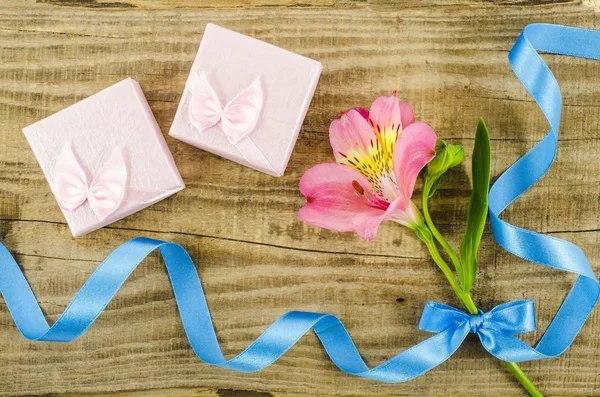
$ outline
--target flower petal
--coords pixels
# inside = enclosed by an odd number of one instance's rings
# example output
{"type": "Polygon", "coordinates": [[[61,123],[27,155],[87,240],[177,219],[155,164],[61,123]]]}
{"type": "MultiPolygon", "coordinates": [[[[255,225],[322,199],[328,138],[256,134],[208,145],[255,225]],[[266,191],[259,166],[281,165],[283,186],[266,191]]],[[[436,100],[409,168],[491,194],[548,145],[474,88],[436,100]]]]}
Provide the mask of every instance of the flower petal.
{"type": "Polygon", "coordinates": [[[386,211],[384,220],[391,220],[414,230],[415,226],[424,224],[424,220],[422,215],[414,203],[410,200],[400,196],[393,202],[390,205],[386,211]]]}
{"type": "Polygon", "coordinates": [[[421,169],[430,161],[435,157],[435,148],[437,136],[431,127],[424,123],[411,123],[401,134],[396,145],[393,155],[394,172],[397,184],[401,192],[407,200],[411,198],[416,180],[421,169]]]}
{"type": "Polygon", "coordinates": [[[415,122],[414,112],[412,106],[404,102],[399,102],[396,92],[394,92],[389,96],[382,96],[377,98],[373,103],[370,110],[367,115],[375,125],[379,125],[380,128],[395,127],[400,123],[402,129],[415,122]]]}
{"type": "Polygon", "coordinates": [[[335,158],[338,163],[348,165],[361,173],[373,183],[383,174],[384,166],[381,156],[377,156],[380,151],[379,142],[372,128],[365,118],[355,109],[351,109],[336,120],[333,120],[330,126],[330,142],[333,149],[335,158]]]}
{"type": "Polygon", "coordinates": [[[415,122],[414,110],[413,110],[412,106],[407,103],[401,102],[399,102],[399,105],[401,117],[401,129],[403,129],[407,127],[411,124],[415,122]]]}
{"type": "Polygon", "coordinates": [[[329,128],[330,138],[330,142],[334,152],[337,161],[344,164],[350,158],[349,154],[369,155],[371,144],[376,138],[371,127],[365,118],[356,109],[352,109],[347,112],[343,113],[340,118],[333,120],[329,128]]]}
{"type": "Polygon", "coordinates": [[[395,91],[389,96],[379,96],[373,103],[369,112],[369,116],[375,127],[379,126],[379,129],[391,129],[401,125],[401,113],[398,98],[395,91]]]}
{"type": "MultiPolygon", "coordinates": [[[[361,107],[356,107],[350,110],[356,110],[366,120],[370,119],[369,118],[369,111],[361,107]]],[[[348,113],[346,112],[342,112],[342,115],[348,113]]]]}
{"type": "Polygon", "coordinates": [[[390,204],[373,195],[369,195],[370,189],[370,183],[365,177],[350,167],[333,163],[324,163],[311,168],[305,172],[300,181],[300,190],[307,199],[307,205],[299,210],[299,218],[311,224],[321,227],[342,232],[355,231],[364,239],[372,240],[375,236],[380,223],[385,219],[386,209],[390,204]]]}
{"type": "Polygon", "coordinates": [[[369,122],[379,141],[381,156],[383,157],[386,169],[391,171],[392,165],[392,156],[395,143],[402,129],[400,107],[396,93],[394,92],[389,96],[382,96],[377,98],[373,103],[369,112],[369,122]]]}

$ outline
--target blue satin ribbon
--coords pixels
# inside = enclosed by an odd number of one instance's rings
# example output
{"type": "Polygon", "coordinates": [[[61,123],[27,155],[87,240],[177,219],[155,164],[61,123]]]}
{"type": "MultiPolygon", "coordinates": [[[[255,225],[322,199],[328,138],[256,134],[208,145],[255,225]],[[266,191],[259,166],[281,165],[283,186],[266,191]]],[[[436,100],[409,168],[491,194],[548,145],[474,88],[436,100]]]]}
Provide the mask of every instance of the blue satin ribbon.
{"type": "Polygon", "coordinates": [[[368,368],[340,320],[331,314],[292,311],[279,318],[243,352],[228,361],[223,355],[215,334],[209,310],[195,266],[185,249],[174,243],[144,238],[136,238],[123,244],[110,254],[90,277],[52,327],[48,325],[31,289],[14,258],[4,246],[0,243],[0,290],[19,330],[29,340],[56,342],[70,342],[82,335],[98,317],[139,263],[157,248],[162,255],[172,286],[182,322],[188,339],[196,355],[206,363],[242,372],[253,372],[264,368],[279,358],[312,328],[320,340],[330,358],[341,370],[354,375],[387,382],[404,382],[425,373],[448,359],[459,347],[469,332],[478,334],[482,344],[493,355],[503,360],[516,361],[522,358],[524,347],[531,349],[513,335],[535,330],[534,306],[532,301],[517,301],[500,305],[486,313],[470,315],[449,306],[431,302],[426,305],[419,324],[419,328],[436,334],[373,369],[368,368]]]}
{"type": "Polygon", "coordinates": [[[561,108],[560,91],[550,72],[535,51],[540,50],[594,58],[600,57],[600,49],[592,45],[600,39],[599,32],[548,25],[530,25],[524,31],[511,52],[509,59],[516,73],[541,107],[552,128],[549,134],[525,156],[502,175],[490,191],[490,214],[495,237],[504,248],[526,259],[581,275],[535,350],[514,336],[535,329],[533,301],[517,301],[500,305],[488,312],[470,315],[449,306],[431,302],[426,305],[418,328],[437,334],[372,369],[368,368],[340,320],[331,314],[292,311],[277,320],[243,352],[229,360],[224,357],[218,343],[207,304],[195,266],[186,251],[178,244],[144,238],[136,238],[125,243],[112,252],[90,277],[53,326],[49,326],[26,279],[9,251],[0,242],[0,291],[18,328],[25,338],[38,341],[69,342],[82,335],[101,313],[139,263],[157,248],[162,254],[172,286],[184,329],[193,350],[200,359],[210,364],[242,372],[253,372],[266,367],[283,355],[310,329],[314,330],[332,361],[342,370],[350,374],[387,382],[403,382],[421,375],[447,360],[458,348],[469,333],[476,333],[485,349],[500,360],[516,362],[556,356],[568,347],[589,315],[598,297],[600,287],[583,253],[571,243],[517,228],[499,219],[498,215],[514,200],[542,176],[554,159],[561,108]]]}
{"type": "Polygon", "coordinates": [[[535,349],[528,354],[533,359],[556,356],[564,352],[571,344],[593,309],[600,294],[600,287],[590,265],[581,249],[570,242],[517,227],[499,219],[500,214],[515,200],[539,180],[553,163],[557,148],[562,106],[562,98],[559,85],[537,51],[595,59],[600,59],[600,32],[596,31],[549,24],[532,24],[525,28],[509,54],[509,62],[514,72],[539,106],[549,123],[550,131],[529,151],[500,176],[489,192],[489,212],[493,234],[499,244],[515,255],[538,264],[580,275],[535,349]]]}

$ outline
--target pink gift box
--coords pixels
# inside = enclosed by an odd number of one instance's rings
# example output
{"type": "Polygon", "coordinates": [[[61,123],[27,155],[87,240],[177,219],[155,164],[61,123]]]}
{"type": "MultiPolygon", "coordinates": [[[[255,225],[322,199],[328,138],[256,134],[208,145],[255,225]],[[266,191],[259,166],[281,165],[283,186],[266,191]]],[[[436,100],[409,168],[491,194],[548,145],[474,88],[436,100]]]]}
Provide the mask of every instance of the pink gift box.
{"type": "Polygon", "coordinates": [[[208,23],[169,134],[178,139],[197,147],[274,176],[282,176],[286,167],[321,73],[322,65],[318,62],[258,40],[208,23]]]}
{"type": "Polygon", "coordinates": [[[139,85],[135,80],[128,78],[71,106],[27,127],[23,131],[61,208],[74,237],[88,233],[121,219],[171,195],[185,187],[161,132],[139,85]]]}

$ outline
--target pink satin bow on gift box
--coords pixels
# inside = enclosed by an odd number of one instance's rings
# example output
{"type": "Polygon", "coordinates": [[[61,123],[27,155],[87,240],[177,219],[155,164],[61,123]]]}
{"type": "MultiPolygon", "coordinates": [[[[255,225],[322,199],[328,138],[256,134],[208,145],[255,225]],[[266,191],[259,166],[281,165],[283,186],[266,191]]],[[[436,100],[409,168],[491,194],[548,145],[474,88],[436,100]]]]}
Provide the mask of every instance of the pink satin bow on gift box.
{"type": "Polygon", "coordinates": [[[54,167],[54,175],[53,190],[61,208],[70,212],[75,210],[87,201],[90,207],[100,220],[108,218],[121,204],[124,198],[127,181],[127,168],[121,151],[117,150],[98,172],[90,182],[87,175],[76,159],[70,145],[65,145],[54,167]]]}
{"type": "Polygon", "coordinates": [[[250,86],[245,89],[223,107],[214,90],[208,82],[204,72],[198,73],[192,72],[188,85],[193,94],[190,104],[190,118],[193,124],[201,131],[218,124],[231,143],[235,145],[248,136],[254,128],[257,122],[263,102],[263,94],[259,79],[255,79],[250,86]]]}
{"type": "Polygon", "coordinates": [[[108,160],[95,174],[91,180],[77,160],[70,144],[66,144],[59,156],[54,167],[52,189],[61,208],[66,211],[72,212],[87,202],[100,221],[104,221],[116,211],[125,200],[148,202],[154,200],[164,192],[156,190],[135,188],[127,186],[128,180],[128,169],[121,149],[117,149],[108,160]]]}
{"type": "Polygon", "coordinates": [[[248,163],[262,169],[268,168],[276,175],[276,171],[249,136],[256,128],[263,105],[263,91],[258,77],[249,85],[224,106],[222,104],[213,88],[209,83],[204,72],[197,73],[192,70],[187,83],[187,87],[192,94],[189,105],[189,117],[192,125],[202,132],[216,125],[220,127],[229,142],[236,147],[248,163]]]}

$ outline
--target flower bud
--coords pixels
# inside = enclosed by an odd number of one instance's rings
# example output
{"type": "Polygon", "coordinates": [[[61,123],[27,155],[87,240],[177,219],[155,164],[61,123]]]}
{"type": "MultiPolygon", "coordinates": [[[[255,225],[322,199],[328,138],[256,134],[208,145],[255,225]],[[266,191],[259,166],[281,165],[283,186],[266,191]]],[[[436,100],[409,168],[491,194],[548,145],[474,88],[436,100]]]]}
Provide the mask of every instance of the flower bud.
{"type": "Polygon", "coordinates": [[[427,173],[430,178],[439,179],[447,170],[460,164],[464,157],[464,148],[459,145],[451,145],[440,139],[438,139],[436,143],[436,157],[427,164],[427,173]]]}
{"type": "Polygon", "coordinates": [[[440,139],[437,139],[435,148],[436,154],[435,158],[428,163],[425,178],[426,183],[424,189],[427,190],[427,197],[431,198],[436,191],[441,177],[447,170],[460,164],[464,157],[464,148],[459,145],[451,145],[440,139]]]}

